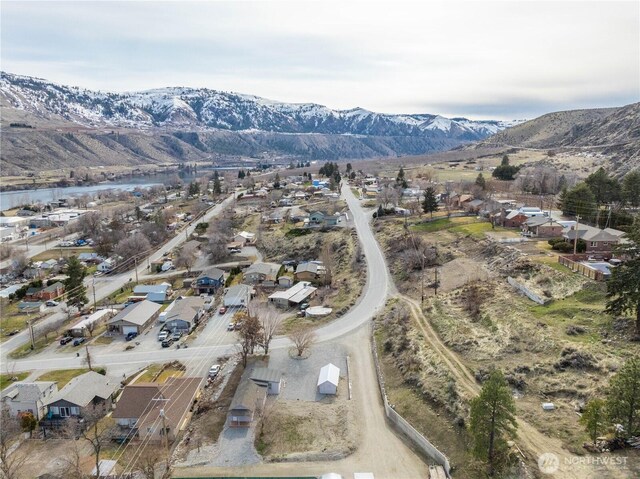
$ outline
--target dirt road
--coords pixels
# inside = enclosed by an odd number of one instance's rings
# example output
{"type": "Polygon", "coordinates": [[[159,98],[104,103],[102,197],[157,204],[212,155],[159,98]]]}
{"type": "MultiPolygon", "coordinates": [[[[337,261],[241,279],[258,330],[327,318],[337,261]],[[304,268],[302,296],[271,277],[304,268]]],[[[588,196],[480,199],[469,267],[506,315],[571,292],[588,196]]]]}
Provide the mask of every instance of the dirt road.
{"type": "MultiPolygon", "coordinates": [[[[536,463],[541,455],[549,453],[554,454],[558,461],[558,467],[557,471],[545,474],[545,477],[563,479],[584,479],[594,477],[599,477],[613,479],[627,479],[633,476],[633,472],[613,465],[599,464],[597,472],[586,456],[581,456],[579,461],[575,460],[576,456],[566,451],[560,440],[542,434],[534,427],[518,417],[518,437],[516,443],[530,462],[536,463]]],[[[474,397],[479,393],[481,388],[472,373],[462,362],[456,354],[447,348],[422,312],[419,302],[403,295],[398,296],[407,303],[416,322],[429,344],[447,366],[459,385],[469,397],[474,397]]]]}

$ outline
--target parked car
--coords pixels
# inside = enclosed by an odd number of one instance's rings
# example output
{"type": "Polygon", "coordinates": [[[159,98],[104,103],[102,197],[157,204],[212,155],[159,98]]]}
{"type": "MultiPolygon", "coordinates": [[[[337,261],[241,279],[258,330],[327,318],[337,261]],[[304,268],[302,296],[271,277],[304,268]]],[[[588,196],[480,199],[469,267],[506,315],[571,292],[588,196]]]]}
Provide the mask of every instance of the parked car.
{"type": "Polygon", "coordinates": [[[170,338],[172,337],[169,337],[164,340],[163,340],[161,344],[163,348],[165,348],[170,347],[170,346],[173,342],[174,341],[170,338]]]}
{"type": "Polygon", "coordinates": [[[60,345],[65,345],[72,341],[73,339],[73,337],[69,336],[65,336],[60,339],[60,345]]]}
{"type": "Polygon", "coordinates": [[[165,330],[161,330],[158,336],[158,341],[163,341],[169,337],[169,331],[165,330]]]}
{"type": "Polygon", "coordinates": [[[6,332],[6,336],[13,336],[19,333],[21,331],[17,329],[11,331],[7,333],[6,332]]]}
{"type": "Polygon", "coordinates": [[[73,342],[73,346],[78,346],[85,342],[86,338],[82,337],[78,338],[76,338],[73,342]]]}
{"type": "Polygon", "coordinates": [[[230,323],[229,323],[227,327],[227,331],[232,331],[234,330],[236,325],[234,324],[236,323],[232,322],[230,323]]]}
{"type": "Polygon", "coordinates": [[[173,332],[171,336],[170,336],[173,341],[177,341],[178,340],[182,337],[182,333],[178,331],[174,331],[176,332],[173,332]]]}
{"type": "Polygon", "coordinates": [[[309,303],[302,303],[300,306],[300,310],[303,311],[307,309],[308,307],[309,309],[309,303]]]}
{"type": "Polygon", "coordinates": [[[241,249],[237,248],[233,248],[229,249],[229,251],[232,255],[233,254],[241,253],[241,249]]]}
{"type": "Polygon", "coordinates": [[[53,307],[58,306],[59,303],[56,301],[52,300],[49,300],[44,304],[48,307],[53,307]]]}
{"type": "Polygon", "coordinates": [[[220,370],[220,366],[219,364],[215,364],[211,366],[211,367],[208,374],[209,378],[215,378],[218,374],[220,370]]]}
{"type": "Polygon", "coordinates": [[[138,333],[136,332],[130,332],[126,335],[125,339],[126,341],[130,341],[134,339],[134,338],[138,336],[138,333]]]}
{"type": "Polygon", "coordinates": [[[226,313],[227,309],[225,306],[223,306],[219,308],[219,314],[223,315],[224,314],[226,313]]]}

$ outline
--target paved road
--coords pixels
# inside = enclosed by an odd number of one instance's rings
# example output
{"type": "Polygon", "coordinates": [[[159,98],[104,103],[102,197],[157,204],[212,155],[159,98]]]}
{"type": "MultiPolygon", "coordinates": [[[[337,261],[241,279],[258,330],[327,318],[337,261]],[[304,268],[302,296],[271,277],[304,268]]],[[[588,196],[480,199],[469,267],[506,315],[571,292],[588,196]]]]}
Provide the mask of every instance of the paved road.
{"type": "MultiPolygon", "coordinates": [[[[111,276],[89,277],[84,281],[87,288],[87,295],[92,302],[93,299],[93,287],[95,283],[95,301],[100,301],[119,289],[131,280],[135,280],[136,272],[133,267],[130,271],[111,276]]],[[[210,220],[222,212],[225,207],[231,203],[239,192],[235,192],[221,203],[213,207],[199,221],[195,221],[179,234],[167,242],[148,258],[150,262],[162,257],[164,253],[170,251],[184,242],[195,229],[197,222],[210,220]]],[[[11,351],[29,341],[28,331],[26,329],[0,345],[0,359],[3,371],[8,363],[7,355],[11,351]]],[[[38,327],[59,321],[64,317],[64,312],[58,311],[38,323],[38,327]]],[[[138,266],[138,280],[146,279],[148,261],[143,261],[138,266]]],[[[22,362],[10,361],[16,367],[15,371],[22,371],[30,368],[22,366],[22,362]]],[[[47,363],[31,369],[51,369],[55,366],[45,367],[50,363],[47,357],[47,363]]],[[[32,366],[37,365],[42,360],[28,360],[24,363],[32,366]]],[[[54,358],[59,359],[61,363],[70,364],[63,358],[54,358]]],[[[107,365],[110,363],[100,361],[100,364],[107,365]]]]}
{"type": "MultiPolygon", "coordinates": [[[[77,233],[72,233],[58,239],[52,239],[50,233],[32,236],[27,238],[5,243],[7,245],[14,247],[16,251],[24,253],[27,258],[32,258],[48,250],[53,249],[61,242],[67,240],[68,242],[77,238],[77,233]]],[[[11,258],[0,262],[0,271],[11,266],[11,258]]]]}

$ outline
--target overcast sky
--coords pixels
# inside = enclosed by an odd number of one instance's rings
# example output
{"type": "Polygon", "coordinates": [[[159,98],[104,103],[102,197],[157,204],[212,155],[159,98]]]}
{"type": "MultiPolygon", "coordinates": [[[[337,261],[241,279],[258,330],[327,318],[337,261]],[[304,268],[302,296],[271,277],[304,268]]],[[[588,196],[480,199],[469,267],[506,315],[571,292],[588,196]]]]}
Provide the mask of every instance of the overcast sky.
{"type": "Polygon", "coordinates": [[[360,107],[388,113],[437,113],[449,116],[504,119],[531,118],[550,111],[621,105],[640,101],[640,2],[514,1],[456,1],[384,2],[280,1],[172,2],[151,1],[109,2],[13,2],[1,1],[1,59],[2,70],[93,89],[123,91],[172,86],[190,86],[248,93],[286,102],[314,102],[341,109],[360,107]]]}

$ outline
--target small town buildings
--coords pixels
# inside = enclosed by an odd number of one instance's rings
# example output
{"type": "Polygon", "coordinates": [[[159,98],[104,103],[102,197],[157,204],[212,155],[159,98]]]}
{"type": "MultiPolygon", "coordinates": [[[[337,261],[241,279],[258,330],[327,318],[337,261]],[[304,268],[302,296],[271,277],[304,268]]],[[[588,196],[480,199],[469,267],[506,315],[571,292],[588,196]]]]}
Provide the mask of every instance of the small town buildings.
{"type": "Polygon", "coordinates": [[[63,283],[59,282],[55,282],[55,283],[44,288],[43,288],[41,293],[40,298],[45,301],[52,300],[58,298],[63,295],[65,291],[65,287],[63,283]]]}
{"type": "Polygon", "coordinates": [[[320,281],[324,278],[326,274],[326,270],[324,266],[319,262],[305,262],[300,264],[296,267],[295,276],[295,280],[299,281],[303,281],[312,282],[320,281]]]}
{"type": "Polygon", "coordinates": [[[111,408],[112,396],[120,387],[119,380],[90,371],[72,379],[60,390],[47,399],[44,404],[47,408],[47,419],[65,419],[71,417],[80,417],[97,409],[105,413],[111,408]]]}
{"type": "Polygon", "coordinates": [[[329,363],[321,368],[318,379],[317,386],[318,392],[321,394],[336,395],[340,376],[340,369],[331,363],[329,363]]]}
{"type": "Polygon", "coordinates": [[[243,274],[243,283],[247,284],[271,287],[275,286],[281,265],[274,263],[253,263],[243,274]]]}
{"type": "Polygon", "coordinates": [[[479,199],[475,199],[468,202],[463,205],[463,209],[468,212],[479,214],[485,202],[483,200],[479,199]]]}
{"type": "Polygon", "coordinates": [[[165,322],[164,329],[173,332],[180,332],[184,334],[190,332],[193,327],[198,324],[204,313],[204,298],[189,296],[177,298],[168,309],[161,322],[165,322]]]}
{"type": "Polygon", "coordinates": [[[243,245],[250,245],[255,244],[256,240],[256,235],[252,233],[244,231],[241,232],[236,234],[233,238],[233,242],[241,243],[243,245]]]}
{"type": "Polygon", "coordinates": [[[98,264],[99,264],[105,260],[105,258],[104,258],[97,253],[93,252],[87,252],[83,253],[78,254],[78,260],[85,263],[98,264]]]}
{"type": "Polygon", "coordinates": [[[71,327],[67,331],[68,335],[75,337],[82,337],[91,336],[93,331],[103,322],[117,314],[117,310],[113,309],[101,309],[88,316],[83,317],[83,319],[71,327]]]}
{"type": "Polygon", "coordinates": [[[294,283],[294,278],[290,276],[283,275],[278,278],[278,286],[281,287],[286,288],[290,288],[294,283]]]}
{"type": "Polygon", "coordinates": [[[245,284],[240,284],[229,287],[226,291],[223,300],[223,305],[226,307],[246,307],[251,299],[252,293],[252,288],[245,284]]]}
{"type": "Polygon", "coordinates": [[[24,381],[20,381],[12,384],[2,391],[2,401],[3,407],[6,407],[11,417],[16,417],[23,413],[31,413],[35,418],[39,420],[43,418],[45,413],[45,408],[44,403],[58,391],[57,383],[49,381],[36,381],[30,382],[24,381]]]}
{"type": "Polygon", "coordinates": [[[528,218],[527,215],[517,210],[513,210],[509,212],[504,217],[504,221],[503,226],[509,228],[520,228],[528,218]]]}
{"type": "Polygon", "coordinates": [[[604,230],[586,225],[578,224],[577,231],[575,226],[564,231],[563,236],[565,240],[571,242],[575,241],[576,236],[586,242],[586,249],[585,253],[589,254],[596,253],[611,253],[614,245],[618,244],[624,234],[624,232],[609,228],[604,230]]]}
{"type": "Polygon", "coordinates": [[[449,201],[451,206],[455,208],[463,208],[465,204],[473,200],[474,199],[473,195],[465,194],[455,194],[451,196],[449,201]]]}
{"type": "Polygon", "coordinates": [[[98,467],[94,466],[91,473],[90,477],[98,479],[118,479],[118,474],[116,470],[117,460],[101,459],[98,463],[98,467]]]}
{"type": "Polygon", "coordinates": [[[259,416],[264,406],[266,399],[266,388],[260,387],[250,380],[244,379],[237,389],[229,409],[228,418],[230,427],[250,427],[254,419],[259,416]]]}
{"type": "Polygon", "coordinates": [[[162,283],[158,285],[139,285],[134,288],[132,300],[139,301],[144,299],[159,303],[163,303],[171,296],[171,285],[168,283],[162,283]]]}
{"type": "Polygon", "coordinates": [[[193,286],[196,293],[199,294],[214,294],[217,290],[219,288],[224,286],[224,271],[217,268],[210,268],[205,270],[197,277],[193,286]]]}
{"type": "Polygon", "coordinates": [[[523,226],[523,231],[530,233],[536,237],[557,238],[561,237],[564,229],[561,224],[549,217],[543,216],[535,216],[526,220],[523,226]]]}
{"type": "Polygon", "coordinates": [[[143,301],[130,305],[108,321],[108,332],[126,335],[132,333],[140,334],[158,318],[160,312],[161,306],[158,304],[148,300],[143,301]]]}
{"type": "Polygon", "coordinates": [[[111,258],[109,258],[97,265],[97,271],[99,271],[103,273],[107,273],[113,270],[116,264],[115,259],[111,258]]]}
{"type": "Polygon", "coordinates": [[[275,395],[279,394],[282,382],[282,373],[279,371],[267,368],[256,368],[251,375],[250,378],[254,383],[261,387],[265,387],[268,395],[275,395]]]}
{"type": "Polygon", "coordinates": [[[164,383],[141,383],[125,386],[112,414],[117,424],[126,429],[129,436],[155,444],[159,444],[164,441],[165,433],[170,442],[174,441],[179,433],[185,426],[190,409],[198,394],[203,378],[178,377],[171,377],[164,383]],[[162,427],[163,421],[166,428],[164,432],[162,427]],[[161,419],[164,413],[164,421],[161,419]]]}
{"type": "Polygon", "coordinates": [[[44,302],[40,301],[21,301],[18,305],[18,312],[20,313],[29,314],[40,313],[45,311],[45,306],[44,302]]]}
{"type": "Polygon", "coordinates": [[[315,211],[309,215],[308,222],[309,226],[336,226],[338,223],[341,215],[338,213],[332,214],[322,211],[315,211]]]}
{"type": "Polygon", "coordinates": [[[300,281],[290,288],[284,291],[277,291],[268,297],[269,302],[281,308],[295,307],[311,299],[315,295],[317,288],[313,287],[310,282],[304,281],[300,281]]]}

